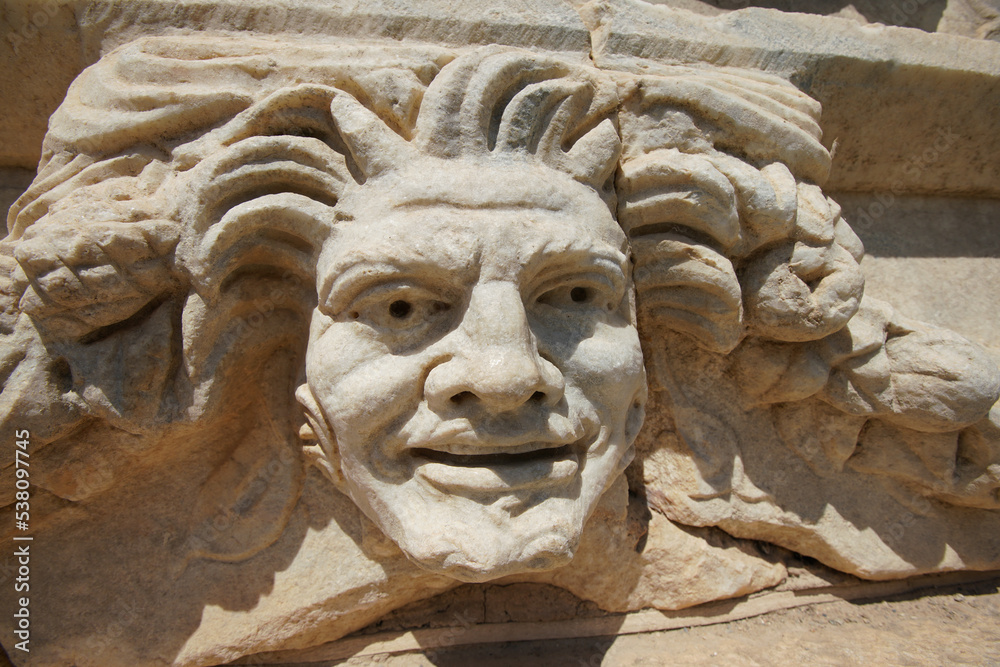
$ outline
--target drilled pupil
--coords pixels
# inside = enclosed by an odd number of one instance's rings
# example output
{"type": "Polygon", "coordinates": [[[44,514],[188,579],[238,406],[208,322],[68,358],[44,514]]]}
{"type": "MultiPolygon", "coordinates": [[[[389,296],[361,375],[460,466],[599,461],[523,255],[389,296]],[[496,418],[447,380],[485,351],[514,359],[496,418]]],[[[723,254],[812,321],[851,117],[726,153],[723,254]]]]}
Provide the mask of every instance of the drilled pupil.
{"type": "Polygon", "coordinates": [[[412,307],[409,302],[402,300],[396,300],[389,305],[389,312],[392,317],[399,319],[405,318],[406,316],[410,314],[412,307]]]}
{"type": "Polygon", "coordinates": [[[588,297],[588,293],[586,288],[580,287],[575,287],[570,291],[570,296],[573,301],[578,303],[586,301],[588,297]]]}

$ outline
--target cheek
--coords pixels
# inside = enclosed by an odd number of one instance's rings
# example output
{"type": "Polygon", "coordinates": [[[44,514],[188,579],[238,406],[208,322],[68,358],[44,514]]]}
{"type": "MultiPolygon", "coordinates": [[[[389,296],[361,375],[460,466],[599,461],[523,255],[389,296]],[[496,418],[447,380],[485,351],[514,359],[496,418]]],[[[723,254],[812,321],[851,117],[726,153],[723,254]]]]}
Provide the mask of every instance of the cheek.
{"type": "Polygon", "coordinates": [[[420,361],[416,356],[398,356],[391,354],[383,344],[374,339],[362,325],[351,323],[333,323],[309,343],[306,360],[306,375],[309,386],[323,409],[338,440],[362,438],[380,430],[399,416],[415,409],[422,397],[420,361]]]}
{"type": "Polygon", "coordinates": [[[631,403],[638,395],[641,401],[645,394],[645,375],[641,350],[637,330],[631,326],[615,326],[600,324],[591,337],[581,340],[565,364],[564,373],[587,397],[598,409],[613,414],[605,414],[606,419],[618,415],[624,420],[631,403]]]}

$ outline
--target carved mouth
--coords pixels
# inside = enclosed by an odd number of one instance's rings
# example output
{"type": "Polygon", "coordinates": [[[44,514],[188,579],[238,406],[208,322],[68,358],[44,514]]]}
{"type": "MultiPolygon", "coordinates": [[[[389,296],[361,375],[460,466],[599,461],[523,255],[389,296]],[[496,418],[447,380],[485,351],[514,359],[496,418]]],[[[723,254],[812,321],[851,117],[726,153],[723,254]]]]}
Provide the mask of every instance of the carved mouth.
{"type": "Polygon", "coordinates": [[[571,445],[565,445],[560,447],[541,448],[517,453],[461,454],[455,454],[443,451],[421,448],[415,449],[411,452],[416,457],[448,465],[466,467],[491,466],[514,464],[523,464],[535,461],[548,460],[554,461],[563,458],[569,454],[571,445]]]}
{"type": "Polygon", "coordinates": [[[449,492],[492,492],[548,486],[563,484],[574,478],[579,468],[580,453],[576,443],[559,446],[537,444],[535,448],[517,452],[487,451],[481,454],[458,454],[436,449],[416,448],[410,451],[417,463],[416,474],[437,488],[449,492]]]}

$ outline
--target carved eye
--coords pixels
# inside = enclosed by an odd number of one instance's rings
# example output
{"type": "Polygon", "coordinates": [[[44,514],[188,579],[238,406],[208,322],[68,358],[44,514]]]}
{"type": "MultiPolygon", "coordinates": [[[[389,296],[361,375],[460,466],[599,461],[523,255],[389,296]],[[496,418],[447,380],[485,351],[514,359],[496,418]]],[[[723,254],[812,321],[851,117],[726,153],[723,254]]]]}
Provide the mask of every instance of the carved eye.
{"type": "Polygon", "coordinates": [[[382,330],[401,331],[416,331],[424,326],[440,322],[442,314],[450,310],[451,305],[434,294],[420,288],[407,286],[384,289],[378,289],[355,300],[347,311],[349,319],[361,322],[382,330]]]}
{"type": "Polygon", "coordinates": [[[537,303],[557,309],[567,311],[579,311],[595,307],[612,308],[613,295],[606,286],[597,284],[575,284],[571,283],[547,290],[536,299],[537,303]]]}

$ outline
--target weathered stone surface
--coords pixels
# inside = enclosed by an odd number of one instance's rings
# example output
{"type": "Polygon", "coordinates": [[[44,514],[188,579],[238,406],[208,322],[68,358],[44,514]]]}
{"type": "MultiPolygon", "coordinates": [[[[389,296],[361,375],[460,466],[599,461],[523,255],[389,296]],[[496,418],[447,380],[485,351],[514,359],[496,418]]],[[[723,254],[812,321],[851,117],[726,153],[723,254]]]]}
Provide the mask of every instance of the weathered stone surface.
{"type": "Polygon", "coordinates": [[[832,197],[842,205],[845,216],[864,243],[866,254],[861,265],[866,277],[866,294],[890,302],[902,313],[931,324],[952,329],[984,347],[1000,361],[1000,310],[996,306],[996,295],[1000,293],[1000,238],[995,221],[1000,218],[1000,199],[895,196],[890,192],[874,193],[832,193],[832,197]]]}
{"type": "Polygon", "coordinates": [[[881,24],[889,26],[916,28],[929,32],[939,32],[981,39],[997,39],[997,20],[1000,15],[1000,5],[994,0],[917,0],[913,2],[879,2],[875,0],[856,0],[852,2],[831,2],[822,0],[650,0],[651,4],[664,5],[707,15],[715,15],[752,7],[776,9],[783,12],[804,13],[849,19],[861,24],[881,24]]]}
{"type": "Polygon", "coordinates": [[[1000,107],[1000,90],[995,83],[1000,71],[1000,44],[886,26],[862,26],[853,21],[751,8],[711,17],[634,0],[595,0],[580,9],[594,32],[594,60],[599,66],[656,72],[656,63],[728,66],[757,69],[786,78],[823,105],[824,145],[831,149],[836,141],[836,157],[827,187],[834,190],[891,191],[895,194],[924,193],[998,196],[1000,179],[999,142],[993,110],[1000,107]]]}
{"type": "Polygon", "coordinates": [[[574,5],[593,27],[595,15],[602,17],[594,32],[595,57],[639,55],[681,63],[702,63],[757,68],[788,78],[823,104],[824,143],[828,148],[839,141],[830,188],[836,190],[886,191],[998,195],[997,142],[990,111],[997,106],[995,80],[999,45],[891,26],[906,25],[934,31],[936,24],[922,14],[954,27],[944,31],[968,36],[997,20],[986,0],[919,3],[917,13],[873,2],[849,4],[830,17],[790,14],[755,7],[772,5],[783,11],[829,13],[832,7],[823,3],[721,3],[728,12],[696,0],[672,0],[661,7],[641,2],[546,2],[490,4],[480,10],[466,5],[458,15],[449,12],[450,4],[366,3],[362,13],[352,3],[298,2],[293,5],[257,6],[251,3],[138,1],[128,2],[13,0],[0,7],[0,26],[5,37],[0,43],[0,57],[13,65],[0,71],[0,104],[11,121],[0,128],[0,166],[35,167],[46,122],[75,76],[102,55],[138,36],[200,29],[282,34],[425,40],[451,45],[496,43],[585,55],[591,50],[586,26],[570,5],[574,5]],[[923,157],[938,138],[949,148],[930,162],[923,157]]]}
{"type": "Polygon", "coordinates": [[[979,39],[1000,40],[1000,5],[994,0],[951,0],[947,5],[941,17],[938,27],[940,31],[979,39]]]}
{"type": "MultiPolygon", "coordinates": [[[[997,80],[990,45],[937,35],[913,47],[897,33],[755,9],[713,18],[621,0],[512,6],[507,14],[454,13],[444,5],[248,7],[223,4],[92,3],[74,9],[91,66],[76,79],[50,121],[36,178],[9,211],[9,236],[0,246],[0,351],[5,375],[0,401],[1,495],[6,536],[20,535],[16,442],[30,440],[32,563],[32,665],[208,665],[256,654],[298,650],[335,640],[408,603],[481,582],[552,584],[604,610],[675,609],[777,586],[785,566],[732,536],[772,542],[851,574],[878,579],[946,570],[1000,568],[1000,374],[989,352],[951,331],[910,319],[915,298],[901,311],[865,292],[864,247],[850,224],[852,211],[870,213],[874,195],[855,195],[845,210],[822,189],[840,157],[828,151],[815,92],[837,78],[824,69],[848,53],[847,80],[874,63],[897,62],[926,78],[997,80]],[[833,54],[808,41],[832,25],[843,38],[833,54]],[[924,52],[932,44],[976,55],[961,68],[952,54],[924,52]],[[785,27],[794,48],[775,45],[762,28],[785,27]]],[[[986,193],[995,128],[982,116],[968,122],[986,141],[952,143],[969,171],[922,173],[910,190],[986,193]]],[[[919,205],[882,176],[898,207],[863,226],[877,247],[884,221],[919,205]]],[[[866,167],[849,156],[838,186],[857,188],[866,167]]],[[[4,647],[19,638],[2,625],[4,647]]]]}
{"type": "MultiPolygon", "coordinates": [[[[828,403],[832,397],[753,408],[722,410],[719,404],[736,404],[749,376],[733,372],[678,339],[662,357],[663,368],[670,364],[677,395],[682,387],[683,411],[673,404],[674,423],[643,431],[651,439],[640,444],[648,484],[663,495],[651,495],[651,504],[681,523],[719,526],[733,535],[769,541],[817,558],[835,568],[869,578],[892,578],[919,571],[995,568],[997,525],[995,468],[997,415],[955,434],[920,433],[863,417],[848,418],[828,403]],[[719,448],[719,442],[730,442],[728,449],[719,448]]],[[[650,411],[658,414],[657,401],[675,400],[668,391],[651,393],[650,411]]]]}
{"type": "Polygon", "coordinates": [[[39,159],[39,150],[49,116],[55,111],[73,78],[103,55],[135,39],[146,36],[201,31],[311,36],[326,40],[339,38],[399,41],[407,40],[451,46],[497,44],[555,51],[587,58],[590,46],[588,30],[572,7],[559,0],[464,5],[459,12],[448,0],[371,2],[300,0],[290,3],[207,2],[202,0],[142,0],[123,2],[112,0],[12,0],[0,6],[0,58],[7,65],[0,70],[0,104],[9,121],[0,128],[0,167],[35,168],[39,159]]]}

